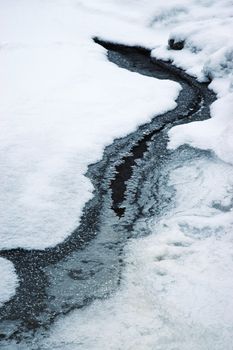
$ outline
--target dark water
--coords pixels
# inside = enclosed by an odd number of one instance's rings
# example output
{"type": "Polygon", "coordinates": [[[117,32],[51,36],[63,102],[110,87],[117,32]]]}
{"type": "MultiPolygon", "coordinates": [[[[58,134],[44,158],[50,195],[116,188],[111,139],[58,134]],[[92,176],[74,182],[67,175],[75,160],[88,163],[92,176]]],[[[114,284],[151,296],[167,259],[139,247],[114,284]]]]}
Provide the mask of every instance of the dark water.
{"type": "MultiPolygon", "coordinates": [[[[20,279],[20,285],[14,298],[4,305],[0,311],[1,322],[0,331],[0,336],[3,341],[11,339],[19,341],[28,337],[32,337],[35,331],[48,328],[56,317],[66,314],[74,309],[81,308],[91,303],[96,298],[106,298],[115,291],[121,280],[121,273],[124,263],[123,248],[127,239],[137,234],[136,226],[141,217],[155,215],[169,199],[156,178],[162,166],[172,155],[166,148],[168,130],[175,125],[209,118],[209,105],[214,101],[215,97],[208,89],[207,84],[201,84],[169,63],[150,59],[150,51],[137,47],[128,47],[117,44],[107,43],[95,38],[95,43],[104,46],[107,50],[108,59],[118,65],[120,69],[125,69],[156,78],[173,80],[181,84],[183,88],[177,100],[177,108],[153,119],[151,123],[143,125],[135,132],[123,138],[115,140],[113,144],[106,148],[101,161],[89,166],[87,175],[95,186],[94,197],[85,206],[80,226],[62,243],[54,247],[42,251],[18,249],[1,251],[0,255],[12,261],[20,279]],[[145,181],[149,181],[148,192],[146,200],[141,190],[145,181]],[[151,169],[153,161],[153,189],[151,188],[148,173],[151,169]],[[148,205],[148,197],[153,204],[148,205]]],[[[181,148],[179,152],[186,159],[189,155],[181,148]]]]}

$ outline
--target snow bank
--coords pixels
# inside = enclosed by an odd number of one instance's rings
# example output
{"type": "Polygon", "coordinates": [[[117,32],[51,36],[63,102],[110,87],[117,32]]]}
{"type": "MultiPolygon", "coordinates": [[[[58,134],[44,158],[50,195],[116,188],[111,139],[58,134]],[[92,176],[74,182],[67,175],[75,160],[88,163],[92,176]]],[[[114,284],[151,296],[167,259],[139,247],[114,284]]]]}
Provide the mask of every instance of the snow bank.
{"type": "Polygon", "coordinates": [[[192,145],[194,147],[198,147],[202,149],[208,149],[212,150],[223,160],[232,164],[233,164],[233,119],[232,115],[233,107],[233,93],[227,93],[227,94],[212,104],[211,111],[212,118],[213,119],[201,122],[196,122],[183,126],[178,126],[172,129],[169,134],[170,138],[169,148],[173,149],[184,143],[192,145]]]}
{"type": "Polygon", "coordinates": [[[160,46],[153,50],[152,55],[160,58],[172,60],[177,66],[183,67],[190,74],[195,76],[202,81],[206,81],[210,78],[212,82],[209,87],[217,93],[218,99],[212,106],[211,111],[212,120],[176,127],[172,129],[170,133],[170,148],[174,148],[185,143],[204,149],[211,149],[222,159],[233,164],[233,85],[233,48],[232,44],[233,22],[233,2],[228,0],[222,1],[198,1],[194,0],[187,3],[183,2],[183,16],[173,11],[170,17],[170,23],[177,24],[171,28],[169,38],[177,42],[184,41],[184,48],[179,51],[170,50],[166,45],[160,46]]]}
{"type": "Polygon", "coordinates": [[[43,248],[55,245],[65,239],[78,225],[82,209],[86,201],[91,198],[92,186],[89,180],[84,176],[88,164],[95,162],[101,158],[103,148],[116,138],[133,131],[138,125],[149,121],[152,117],[176,106],[175,100],[180,89],[179,85],[168,81],[160,81],[118,68],[106,59],[105,50],[93,42],[91,37],[108,33],[108,39],[125,37],[130,43],[135,38],[135,42],[144,40],[147,45],[152,42],[152,31],[131,23],[127,24],[120,18],[109,18],[103,13],[89,9],[74,1],[10,1],[0,3],[0,20],[2,28],[0,32],[0,71],[2,86],[0,107],[1,115],[0,147],[1,169],[0,225],[1,227],[0,248],[22,247],[27,248],[43,248]]]}
{"type": "Polygon", "coordinates": [[[15,293],[15,291],[18,285],[18,281],[13,264],[9,261],[7,259],[1,258],[0,259],[0,274],[1,278],[0,283],[0,307],[1,307],[3,303],[9,300],[15,293]]]}

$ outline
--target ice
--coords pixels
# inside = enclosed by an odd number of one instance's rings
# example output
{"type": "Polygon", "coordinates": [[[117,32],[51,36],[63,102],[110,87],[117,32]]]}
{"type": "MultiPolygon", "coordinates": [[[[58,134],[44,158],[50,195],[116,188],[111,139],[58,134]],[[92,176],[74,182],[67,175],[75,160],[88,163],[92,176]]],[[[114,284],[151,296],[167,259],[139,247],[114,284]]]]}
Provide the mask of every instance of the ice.
{"type": "Polygon", "coordinates": [[[2,306],[4,302],[8,301],[15,293],[15,291],[18,285],[18,279],[16,275],[14,267],[12,263],[6,259],[0,257],[0,274],[1,278],[0,285],[0,307],[2,306]]]}

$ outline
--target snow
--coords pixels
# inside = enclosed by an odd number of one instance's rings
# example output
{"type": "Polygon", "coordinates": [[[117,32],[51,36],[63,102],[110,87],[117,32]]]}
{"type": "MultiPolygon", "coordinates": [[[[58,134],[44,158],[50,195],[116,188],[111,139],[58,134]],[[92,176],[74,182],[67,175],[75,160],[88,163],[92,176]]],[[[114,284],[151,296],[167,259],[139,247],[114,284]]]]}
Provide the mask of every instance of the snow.
{"type": "Polygon", "coordinates": [[[202,149],[211,149],[223,160],[233,164],[233,120],[232,116],[233,106],[233,48],[232,43],[233,21],[233,2],[228,0],[222,1],[199,1],[196,0],[188,2],[183,9],[185,16],[181,16],[173,11],[173,22],[176,21],[176,26],[170,30],[169,37],[176,41],[185,40],[184,50],[178,51],[169,50],[166,43],[154,49],[152,55],[164,59],[169,59],[177,65],[183,68],[190,74],[195,76],[201,81],[207,81],[210,77],[212,81],[209,87],[217,93],[218,99],[211,107],[211,113],[212,119],[207,121],[177,127],[172,129],[170,133],[170,143],[169,147],[173,149],[184,143],[186,143],[202,149]]]}
{"type": "Polygon", "coordinates": [[[169,133],[170,139],[169,148],[174,149],[184,143],[214,152],[214,155],[192,160],[171,170],[169,176],[169,184],[176,190],[172,205],[158,218],[154,218],[148,227],[153,231],[149,236],[129,242],[125,250],[125,259],[126,265],[121,286],[114,296],[105,301],[96,301],[85,309],[76,311],[56,322],[50,334],[42,342],[43,349],[64,347],[69,350],[114,349],[203,350],[232,350],[233,321],[232,312],[233,265],[232,254],[233,243],[232,236],[233,221],[232,208],[233,171],[232,164],[232,69],[230,36],[232,32],[232,1],[175,1],[160,4],[150,1],[138,2],[134,1],[118,2],[123,8],[124,16],[129,15],[130,22],[140,18],[139,23],[149,26],[160,36],[152,55],[164,59],[169,59],[203,82],[212,76],[213,80],[210,86],[217,94],[218,99],[211,107],[211,119],[203,122],[197,122],[173,128],[169,133]],[[167,41],[160,42],[169,37],[185,40],[185,48],[180,51],[168,50],[167,41]],[[132,16],[127,10],[127,6],[134,6],[132,16]],[[137,17],[137,9],[142,15],[137,17]]]}
{"type": "MultiPolygon", "coordinates": [[[[3,28],[0,35],[0,70],[2,86],[1,101],[1,129],[0,138],[1,168],[1,212],[0,223],[1,227],[0,248],[42,248],[53,246],[62,241],[78,226],[83,206],[92,195],[92,185],[84,175],[88,165],[100,159],[105,146],[112,143],[115,138],[125,135],[135,130],[137,126],[149,121],[152,117],[176,106],[175,100],[180,90],[179,84],[168,81],[160,81],[121,69],[107,61],[105,50],[92,41],[93,36],[108,32],[109,37],[117,30],[118,40],[121,36],[121,20],[108,20],[104,15],[87,11],[73,2],[64,2],[16,1],[12,0],[6,3],[1,1],[1,21],[3,28]]],[[[139,33],[143,37],[147,36],[147,30],[125,25],[122,30],[128,30],[128,40],[139,33]]]]}
{"type": "Polygon", "coordinates": [[[194,122],[188,125],[175,127],[169,132],[170,139],[169,148],[173,149],[185,143],[202,149],[209,149],[214,151],[218,156],[220,158],[226,162],[233,164],[233,140],[232,142],[233,128],[232,114],[233,108],[233,93],[228,93],[213,103],[211,107],[211,113],[214,117],[210,120],[199,122],[194,122]]]}
{"type": "Polygon", "coordinates": [[[1,278],[0,285],[0,307],[13,296],[18,285],[18,279],[16,275],[14,267],[12,263],[6,259],[0,257],[0,274],[1,278]]]}
{"type": "MultiPolygon", "coordinates": [[[[116,138],[133,131],[138,125],[149,121],[152,117],[176,106],[175,100],[180,90],[179,85],[172,82],[162,82],[122,70],[107,61],[105,50],[94,43],[91,37],[108,33],[118,40],[123,36],[130,42],[143,43],[147,46],[151,46],[153,41],[153,32],[148,29],[139,27],[133,23],[128,24],[121,19],[107,18],[105,14],[87,10],[74,1],[19,1],[11,0],[6,2],[0,1],[0,60],[1,94],[0,108],[1,118],[0,145],[1,183],[0,210],[0,248],[13,248],[17,247],[43,249],[63,241],[78,225],[83,206],[92,195],[92,185],[84,175],[89,164],[101,159],[103,149],[116,138]]],[[[15,287],[15,277],[9,264],[1,260],[1,302],[8,300],[13,294],[15,287]]]]}
{"type": "MultiPolygon", "coordinates": [[[[1,185],[2,193],[1,216],[1,247],[45,248],[61,241],[77,226],[84,203],[91,197],[92,186],[84,175],[88,165],[100,159],[104,148],[116,138],[127,134],[156,114],[175,107],[175,99],[179,91],[179,85],[166,81],[162,82],[120,69],[107,61],[104,50],[91,41],[91,37],[97,35],[106,39],[153,48],[152,56],[168,59],[202,81],[213,79],[210,86],[217,94],[218,100],[211,105],[211,120],[173,127],[170,132],[169,149],[175,149],[184,143],[212,152],[212,156],[193,160],[170,170],[168,183],[175,189],[174,204],[158,218],[153,218],[148,228],[152,233],[147,237],[130,241],[125,250],[125,266],[122,285],[109,300],[100,300],[57,321],[46,338],[40,341],[40,349],[91,350],[105,349],[180,350],[231,350],[233,329],[232,275],[233,269],[232,253],[233,245],[232,235],[233,143],[232,38],[233,1],[227,0],[168,0],[164,3],[148,0],[138,1],[134,0],[26,1],[28,0],[1,2],[1,24],[5,30],[0,30],[0,66],[2,86],[1,98],[1,185]],[[186,41],[181,51],[170,50],[167,45],[169,38],[186,41]]],[[[2,283],[12,283],[11,270],[4,269],[4,276],[9,276],[2,283]]],[[[2,300],[7,300],[13,293],[13,283],[2,300]]]]}

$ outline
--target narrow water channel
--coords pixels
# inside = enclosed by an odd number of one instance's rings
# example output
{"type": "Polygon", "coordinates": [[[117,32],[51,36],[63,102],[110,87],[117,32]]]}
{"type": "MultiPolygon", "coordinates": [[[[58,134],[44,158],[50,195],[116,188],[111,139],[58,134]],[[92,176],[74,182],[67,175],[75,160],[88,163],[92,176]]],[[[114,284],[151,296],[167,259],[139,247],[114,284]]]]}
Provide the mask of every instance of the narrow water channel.
{"type": "MultiPolygon", "coordinates": [[[[182,84],[182,90],[177,100],[177,108],[155,118],[151,122],[140,127],[133,133],[123,138],[115,140],[113,144],[107,147],[100,162],[90,165],[87,174],[95,186],[94,197],[85,206],[80,226],[62,243],[53,248],[49,248],[42,251],[18,249],[0,251],[0,256],[4,257],[13,262],[20,280],[20,285],[15,296],[0,309],[0,337],[2,341],[15,339],[19,342],[26,337],[30,337],[39,329],[47,329],[56,317],[69,313],[71,310],[84,307],[89,304],[95,299],[106,298],[116,290],[121,281],[121,272],[124,267],[123,248],[128,239],[137,235],[137,224],[140,219],[157,215],[163,206],[163,202],[169,202],[169,196],[166,196],[166,181],[162,184],[158,182],[161,167],[173,156],[166,148],[168,138],[167,133],[171,127],[175,125],[209,118],[209,105],[215,100],[215,95],[208,89],[208,85],[197,81],[168,62],[159,61],[150,57],[150,51],[139,47],[132,47],[105,42],[95,37],[95,43],[104,47],[109,60],[117,65],[121,69],[125,69],[145,75],[161,79],[169,79],[182,84]],[[142,195],[142,188],[146,180],[148,196],[142,195]],[[148,181],[150,172],[153,177],[153,181],[148,181]]],[[[180,150],[180,156],[187,160],[191,153],[198,157],[198,152],[189,150],[188,154],[185,147],[180,150]]]]}

